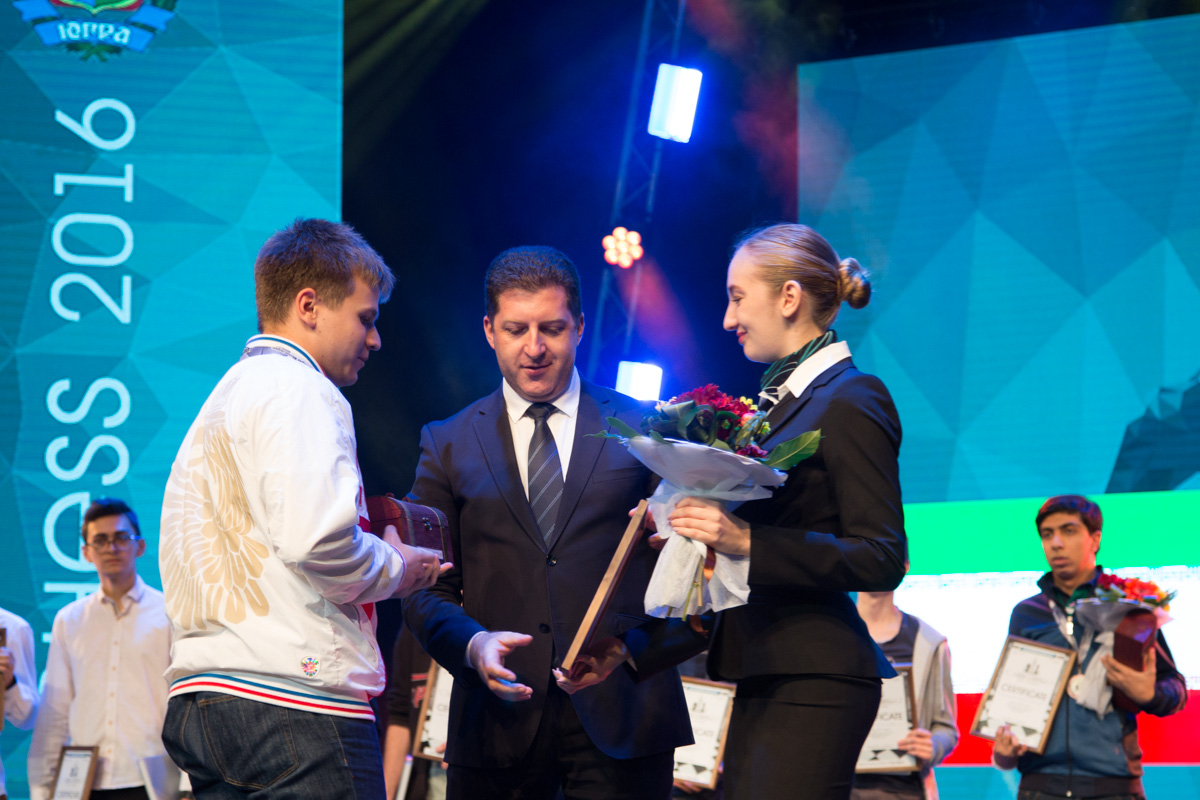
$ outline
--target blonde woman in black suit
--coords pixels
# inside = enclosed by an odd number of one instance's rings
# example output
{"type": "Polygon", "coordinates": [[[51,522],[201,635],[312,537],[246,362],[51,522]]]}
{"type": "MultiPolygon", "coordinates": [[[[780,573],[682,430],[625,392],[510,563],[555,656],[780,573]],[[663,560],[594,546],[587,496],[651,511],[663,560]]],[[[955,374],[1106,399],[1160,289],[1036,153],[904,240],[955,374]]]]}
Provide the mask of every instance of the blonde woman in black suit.
{"type": "Polygon", "coordinates": [[[725,759],[726,799],[771,798],[848,799],[856,760],[877,711],[881,679],[895,674],[856,611],[850,591],[892,591],[904,577],[906,549],[898,465],[901,428],[892,398],[880,380],[855,369],[847,345],[830,329],[843,301],[858,309],[869,301],[871,289],[864,271],[854,259],[840,260],[825,238],[802,224],[779,224],[747,234],[740,242],[728,269],[725,329],[735,333],[747,359],[769,365],[762,383],[771,430],[765,448],[817,428],[823,437],[815,455],[789,470],[787,482],[769,498],[746,503],[732,511],[704,497],[681,500],[670,520],[675,531],[725,553],[749,557],[749,603],[716,616],[707,669],[713,677],[737,682],[737,693],[725,759]]]}

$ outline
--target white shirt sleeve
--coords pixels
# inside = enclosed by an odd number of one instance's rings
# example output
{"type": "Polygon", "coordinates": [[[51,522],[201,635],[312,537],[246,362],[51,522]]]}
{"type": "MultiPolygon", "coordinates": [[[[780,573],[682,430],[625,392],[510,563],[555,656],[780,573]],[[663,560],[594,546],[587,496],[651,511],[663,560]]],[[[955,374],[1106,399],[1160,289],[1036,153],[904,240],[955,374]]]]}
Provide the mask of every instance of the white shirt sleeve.
{"type": "Polygon", "coordinates": [[[284,564],[304,577],[318,593],[334,604],[366,603],[387,599],[395,593],[404,577],[404,560],[396,549],[360,528],[358,502],[361,486],[352,421],[347,404],[334,387],[319,391],[310,384],[276,402],[258,403],[242,417],[236,440],[249,449],[245,455],[259,486],[246,488],[258,492],[267,516],[264,523],[271,544],[284,564]]]}
{"type": "Polygon", "coordinates": [[[36,675],[33,632],[28,623],[18,619],[15,627],[10,627],[8,633],[8,645],[13,662],[15,682],[13,686],[5,690],[4,716],[7,721],[24,730],[31,728],[38,710],[40,699],[36,683],[36,675]]]}
{"type": "Polygon", "coordinates": [[[43,676],[41,702],[29,748],[27,764],[29,785],[32,800],[44,800],[49,797],[61,747],[68,743],[68,725],[70,705],[74,697],[74,684],[69,659],[64,621],[60,613],[53,625],[46,670],[43,676]]]}

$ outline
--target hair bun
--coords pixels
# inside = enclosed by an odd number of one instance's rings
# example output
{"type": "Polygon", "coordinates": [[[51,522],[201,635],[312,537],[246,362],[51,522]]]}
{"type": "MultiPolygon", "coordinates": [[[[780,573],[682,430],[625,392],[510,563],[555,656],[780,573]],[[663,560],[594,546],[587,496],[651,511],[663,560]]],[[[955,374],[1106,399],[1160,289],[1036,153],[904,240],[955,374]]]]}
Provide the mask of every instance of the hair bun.
{"type": "Polygon", "coordinates": [[[839,264],[838,293],[842,300],[846,302],[853,308],[858,309],[867,305],[871,296],[871,286],[867,272],[855,258],[844,258],[839,264]]]}

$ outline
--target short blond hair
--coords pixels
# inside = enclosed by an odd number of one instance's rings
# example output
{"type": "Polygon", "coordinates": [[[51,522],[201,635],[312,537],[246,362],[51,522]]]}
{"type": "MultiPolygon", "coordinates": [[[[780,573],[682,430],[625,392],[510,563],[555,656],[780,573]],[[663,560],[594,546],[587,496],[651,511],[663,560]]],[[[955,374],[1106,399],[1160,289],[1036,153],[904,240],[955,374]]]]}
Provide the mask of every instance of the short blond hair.
{"type": "Polygon", "coordinates": [[[734,252],[745,250],[754,257],[760,277],[777,295],[788,281],[797,281],[810,298],[814,325],[826,331],[835,321],[843,301],[856,309],[865,306],[870,301],[871,287],[867,271],[853,258],[839,259],[836,252],[826,239],[813,229],[803,224],[783,223],[749,231],[740,237],[734,252]]]}
{"type": "Polygon", "coordinates": [[[394,286],[394,275],[373,248],[348,224],[320,219],[298,218],[290,225],[272,235],[259,251],[254,267],[256,304],[259,330],[285,322],[296,294],[309,287],[327,304],[337,308],[353,291],[355,277],[380,293],[380,303],[387,300],[394,286]]]}

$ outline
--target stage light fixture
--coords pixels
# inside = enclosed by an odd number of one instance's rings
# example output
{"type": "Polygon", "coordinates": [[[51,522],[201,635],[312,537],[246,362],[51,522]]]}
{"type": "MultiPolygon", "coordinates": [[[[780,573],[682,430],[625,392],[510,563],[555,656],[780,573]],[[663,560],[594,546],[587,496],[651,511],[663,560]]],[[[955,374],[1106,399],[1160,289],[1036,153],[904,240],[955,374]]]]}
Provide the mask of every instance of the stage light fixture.
{"type": "Polygon", "coordinates": [[[617,380],[615,389],[620,392],[640,400],[659,400],[663,376],[662,368],[652,364],[639,362],[619,361],[617,380]]]}
{"type": "Polygon", "coordinates": [[[663,63],[659,67],[647,131],[652,135],[662,138],[685,143],[690,141],[702,77],[698,70],[663,63]]]}
{"type": "Polygon", "coordinates": [[[645,251],[641,245],[641,234],[618,225],[611,234],[606,236],[601,240],[605,252],[604,257],[607,263],[625,268],[631,267],[633,263],[643,257],[645,251]]]}

